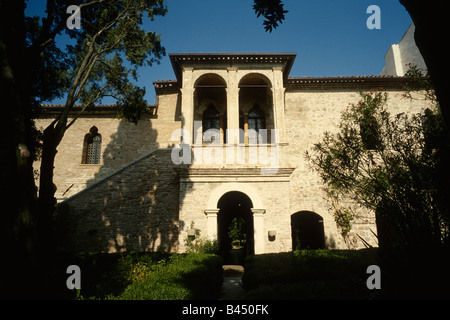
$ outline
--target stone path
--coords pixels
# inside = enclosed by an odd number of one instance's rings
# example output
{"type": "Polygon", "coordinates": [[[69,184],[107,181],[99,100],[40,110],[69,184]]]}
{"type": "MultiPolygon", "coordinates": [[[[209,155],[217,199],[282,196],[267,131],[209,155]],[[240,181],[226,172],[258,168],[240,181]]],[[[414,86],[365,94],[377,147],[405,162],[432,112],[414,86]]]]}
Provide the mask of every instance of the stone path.
{"type": "Polygon", "coordinates": [[[244,272],[243,266],[239,265],[223,265],[224,277],[222,287],[222,293],[221,300],[243,300],[245,293],[245,291],[242,285],[242,276],[244,272]]]}

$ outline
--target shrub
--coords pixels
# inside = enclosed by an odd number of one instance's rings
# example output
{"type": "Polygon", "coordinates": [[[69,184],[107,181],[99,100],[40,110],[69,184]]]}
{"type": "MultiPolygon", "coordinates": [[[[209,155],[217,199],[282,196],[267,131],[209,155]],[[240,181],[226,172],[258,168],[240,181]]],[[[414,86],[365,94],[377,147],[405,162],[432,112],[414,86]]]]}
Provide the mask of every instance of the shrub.
{"type": "Polygon", "coordinates": [[[208,254],[200,254],[191,253],[183,255],[173,255],[166,264],[155,265],[151,272],[143,279],[136,281],[131,284],[118,296],[110,296],[109,299],[134,300],[177,300],[200,299],[213,299],[219,297],[222,279],[222,260],[219,256],[208,254]]]}
{"type": "Polygon", "coordinates": [[[245,261],[245,271],[243,279],[244,288],[247,290],[246,299],[370,299],[374,294],[367,289],[365,282],[367,278],[366,267],[372,264],[376,264],[376,250],[371,249],[357,251],[343,250],[303,250],[286,253],[269,254],[250,256],[245,261]]]}

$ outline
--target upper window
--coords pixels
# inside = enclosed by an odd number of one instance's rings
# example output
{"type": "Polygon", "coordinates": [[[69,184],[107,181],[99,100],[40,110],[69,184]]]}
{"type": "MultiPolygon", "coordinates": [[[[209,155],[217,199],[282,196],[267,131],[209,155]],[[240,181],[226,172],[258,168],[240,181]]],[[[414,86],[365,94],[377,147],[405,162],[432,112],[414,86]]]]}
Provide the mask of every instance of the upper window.
{"type": "Polygon", "coordinates": [[[217,129],[217,131],[220,135],[220,117],[219,113],[216,109],[211,103],[203,113],[202,124],[203,138],[203,142],[213,142],[215,138],[215,135],[207,134],[205,136],[205,132],[210,129],[217,129]]]}
{"type": "Polygon", "coordinates": [[[248,129],[253,129],[257,131],[258,132],[262,129],[266,129],[266,121],[264,112],[260,109],[258,105],[255,105],[250,111],[248,115],[248,129]]]}
{"type": "Polygon", "coordinates": [[[260,109],[258,105],[256,105],[248,112],[248,126],[250,143],[267,143],[267,131],[263,136],[261,130],[266,128],[266,121],[264,112],[260,109]],[[256,134],[258,135],[256,137],[252,137],[252,134],[256,134]]]}
{"type": "Polygon", "coordinates": [[[99,164],[101,155],[101,143],[102,141],[101,136],[98,132],[97,127],[93,126],[88,134],[85,135],[83,148],[83,152],[82,163],[85,164],[99,164]]]}

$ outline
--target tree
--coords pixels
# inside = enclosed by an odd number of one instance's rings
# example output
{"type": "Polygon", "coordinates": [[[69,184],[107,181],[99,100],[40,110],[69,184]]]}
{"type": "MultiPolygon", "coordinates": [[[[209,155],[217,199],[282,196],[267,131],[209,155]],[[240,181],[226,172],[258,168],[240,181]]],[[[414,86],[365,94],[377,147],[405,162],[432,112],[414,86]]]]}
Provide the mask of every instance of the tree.
{"type": "Polygon", "coordinates": [[[266,32],[272,32],[272,29],[276,29],[279,23],[281,24],[285,18],[285,14],[289,12],[284,9],[284,5],[281,0],[254,0],[253,9],[258,18],[262,15],[265,19],[263,23],[266,32]]]}
{"type": "Polygon", "coordinates": [[[306,156],[325,184],[327,193],[335,208],[335,219],[341,229],[348,232],[348,222],[357,217],[357,213],[344,206],[346,200],[351,199],[361,206],[376,213],[379,245],[382,250],[384,262],[391,274],[411,275],[410,271],[421,272],[415,275],[415,285],[419,283],[418,277],[427,272],[433,272],[442,275],[438,270],[447,260],[450,236],[450,219],[444,203],[440,201],[439,188],[436,182],[440,174],[439,165],[442,156],[440,143],[444,130],[444,123],[438,106],[426,109],[424,113],[408,115],[404,113],[391,115],[387,109],[388,94],[380,91],[360,92],[361,100],[356,104],[349,104],[346,111],[342,113],[338,133],[326,132],[322,141],[315,144],[311,151],[306,152],[306,156]]]}
{"type": "MultiPolygon", "coordinates": [[[[68,16],[65,11],[69,1],[47,0],[47,16],[40,31],[47,23],[46,30],[37,37],[44,46],[48,47],[55,44],[55,36],[64,29],[75,43],[67,46],[67,50],[59,53],[69,68],[61,77],[67,86],[59,89],[67,93],[66,102],[62,110],[43,132],[39,192],[40,230],[45,249],[49,247],[52,241],[50,228],[55,204],[53,177],[54,160],[57,153],[57,148],[65,133],[81,114],[105,97],[110,96],[117,100],[118,116],[134,122],[138,120],[141,112],[148,107],[144,99],[145,90],[136,86],[132,81],[137,79],[137,68],[146,64],[150,66],[164,55],[165,51],[161,44],[160,37],[153,32],[147,32],[141,28],[145,13],[152,21],[156,16],[165,16],[167,9],[161,0],[95,0],[85,3],[79,3],[82,20],[82,28],[69,30],[65,27],[68,16]],[[84,106],[77,115],[69,115],[77,101],[84,106]]],[[[70,4],[76,4],[76,2],[70,0],[70,4]]]]}

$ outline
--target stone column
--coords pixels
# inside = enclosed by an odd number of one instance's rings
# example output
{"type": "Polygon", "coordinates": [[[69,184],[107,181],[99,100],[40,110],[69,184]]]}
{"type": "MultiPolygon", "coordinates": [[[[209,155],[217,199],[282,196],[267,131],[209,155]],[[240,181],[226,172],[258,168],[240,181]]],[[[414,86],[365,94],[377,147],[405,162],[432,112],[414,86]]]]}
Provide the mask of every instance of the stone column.
{"type": "Polygon", "coordinates": [[[229,140],[227,135],[227,144],[235,145],[239,143],[239,136],[238,132],[239,128],[239,90],[237,80],[237,67],[228,67],[228,84],[226,89],[227,97],[227,130],[232,130],[233,135],[229,140]]]}
{"type": "Polygon", "coordinates": [[[182,114],[182,128],[187,136],[183,138],[183,142],[187,144],[192,145],[193,141],[193,137],[194,113],[194,99],[193,76],[193,67],[184,67],[183,70],[183,75],[182,86],[181,90],[182,96],[181,108],[182,114]]]}
{"type": "Polygon", "coordinates": [[[253,214],[254,234],[254,248],[255,254],[260,254],[265,253],[265,248],[264,244],[265,240],[264,233],[264,213],[267,211],[264,209],[258,209],[252,208],[251,210],[253,214]]]}
{"type": "Polygon", "coordinates": [[[217,240],[218,235],[217,234],[218,230],[216,229],[218,228],[217,217],[219,210],[220,209],[207,209],[203,211],[207,217],[207,236],[209,240],[217,240]]]}
{"type": "Polygon", "coordinates": [[[281,67],[273,67],[273,81],[272,92],[273,102],[274,122],[274,126],[277,131],[277,137],[279,139],[274,142],[278,143],[283,143],[287,142],[285,134],[284,100],[285,90],[283,80],[283,73],[281,67]]]}

